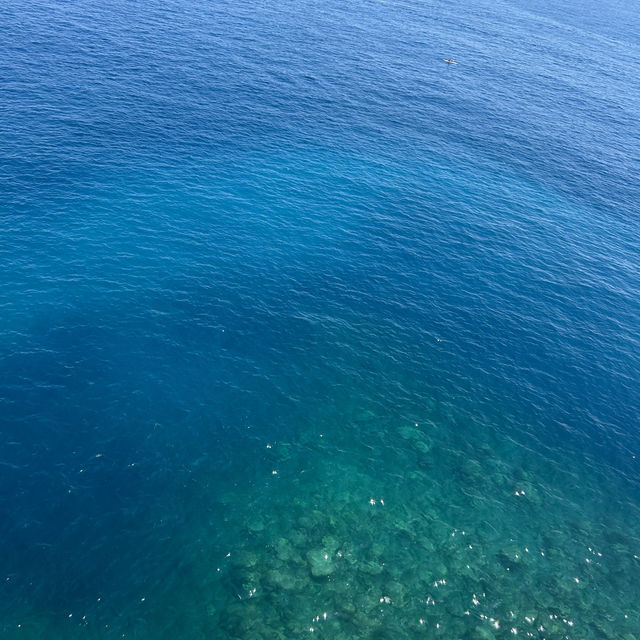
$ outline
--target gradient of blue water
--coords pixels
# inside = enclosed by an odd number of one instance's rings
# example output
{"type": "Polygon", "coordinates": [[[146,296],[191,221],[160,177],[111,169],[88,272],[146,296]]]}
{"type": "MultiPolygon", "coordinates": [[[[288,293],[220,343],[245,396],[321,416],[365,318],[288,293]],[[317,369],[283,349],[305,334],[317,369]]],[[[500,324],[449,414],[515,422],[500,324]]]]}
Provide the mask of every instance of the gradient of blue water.
{"type": "Polygon", "coordinates": [[[428,397],[504,423],[504,438],[515,448],[570,452],[618,479],[615,509],[638,509],[640,279],[637,204],[640,200],[640,50],[637,15],[620,3],[584,12],[582,2],[559,9],[545,1],[464,3],[289,1],[272,5],[253,2],[26,2],[0,8],[0,284],[0,563],[4,634],[12,634],[30,615],[46,624],[109,596],[114,636],[136,627],[131,601],[148,582],[177,579],[177,589],[198,591],[182,570],[175,543],[202,525],[202,487],[229,486],[263,470],[252,443],[291,437],[336,397],[412,416],[428,397]],[[441,60],[452,55],[461,64],[447,67],[441,60]]]}

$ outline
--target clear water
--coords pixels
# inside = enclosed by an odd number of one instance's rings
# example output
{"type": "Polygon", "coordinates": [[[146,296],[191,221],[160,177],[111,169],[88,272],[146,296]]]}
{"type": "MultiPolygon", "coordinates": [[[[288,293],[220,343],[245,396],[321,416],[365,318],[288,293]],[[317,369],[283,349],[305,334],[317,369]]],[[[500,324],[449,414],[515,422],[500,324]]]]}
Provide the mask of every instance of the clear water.
{"type": "Polygon", "coordinates": [[[0,636],[10,639],[292,639],[535,638],[640,638],[640,480],[640,277],[637,205],[640,200],[640,50],[638,13],[625,3],[463,2],[292,0],[261,2],[28,0],[0,6],[0,636]]]}

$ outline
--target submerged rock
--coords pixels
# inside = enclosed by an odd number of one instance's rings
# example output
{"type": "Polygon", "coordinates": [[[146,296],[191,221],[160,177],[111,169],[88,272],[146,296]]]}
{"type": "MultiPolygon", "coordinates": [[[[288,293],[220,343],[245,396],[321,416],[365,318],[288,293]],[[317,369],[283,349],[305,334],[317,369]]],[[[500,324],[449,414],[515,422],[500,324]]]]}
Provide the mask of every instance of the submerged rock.
{"type": "Polygon", "coordinates": [[[346,598],[342,598],[338,603],[338,611],[341,617],[349,619],[356,613],[356,607],[354,603],[350,600],[346,598]]]}
{"type": "Polygon", "coordinates": [[[367,561],[359,565],[360,571],[366,574],[371,575],[378,575],[382,573],[384,567],[380,563],[371,561],[367,561]]]}
{"type": "Polygon", "coordinates": [[[406,440],[412,441],[419,440],[423,437],[421,431],[417,427],[409,426],[404,426],[398,429],[400,436],[406,440]]]}
{"type": "Polygon", "coordinates": [[[425,441],[419,440],[414,442],[415,449],[421,453],[426,454],[430,453],[431,450],[431,446],[425,441]]]}
{"type": "Polygon", "coordinates": [[[288,540],[284,538],[279,538],[274,545],[277,557],[280,561],[285,563],[291,561],[296,554],[294,548],[288,540]]]}
{"type": "Polygon", "coordinates": [[[289,591],[295,591],[298,587],[298,582],[295,577],[290,572],[274,570],[270,570],[266,575],[266,579],[269,586],[289,591]]]}
{"type": "Polygon", "coordinates": [[[511,569],[520,565],[523,560],[523,551],[518,546],[509,544],[503,547],[498,554],[498,558],[503,567],[511,569]]]}
{"type": "Polygon", "coordinates": [[[251,551],[246,550],[242,550],[232,556],[233,564],[238,566],[247,568],[251,568],[255,567],[258,563],[258,555],[251,551]]]}
{"type": "Polygon", "coordinates": [[[258,533],[263,531],[265,527],[264,522],[259,519],[255,519],[251,521],[247,524],[248,530],[252,533],[258,533]]]}
{"type": "Polygon", "coordinates": [[[496,640],[496,637],[492,631],[488,627],[484,626],[479,626],[471,632],[470,636],[470,640],[496,640]]]}
{"type": "Polygon", "coordinates": [[[404,586],[400,582],[394,581],[389,583],[386,587],[386,591],[389,595],[390,599],[395,602],[401,602],[404,598],[406,594],[406,590],[404,586]]]}
{"type": "Polygon", "coordinates": [[[339,546],[338,540],[332,536],[328,535],[323,537],[322,542],[323,547],[329,555],[333,555],[337,550],[339,546]]]}
{"type": "Polygon", "coordinates": [[[332,574],[335,571],[336,567],[332,557],[329,551],[325,549],[311,549],[306,555],[312,577],[325,577],[332,574]]]}

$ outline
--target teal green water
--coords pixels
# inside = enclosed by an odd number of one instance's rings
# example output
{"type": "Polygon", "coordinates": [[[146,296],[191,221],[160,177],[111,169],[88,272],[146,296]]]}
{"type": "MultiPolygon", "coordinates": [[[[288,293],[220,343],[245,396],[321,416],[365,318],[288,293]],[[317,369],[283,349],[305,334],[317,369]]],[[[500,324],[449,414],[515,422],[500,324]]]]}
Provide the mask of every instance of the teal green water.
{"type": "Polygon", "coordinates": [[[5,93],[0,124],[0,637],[12,640],[292,640],[537,639],[630,640],[640,637],[640,493],[638,468],[640,399],[640,253],[637,205],[640,200],[640,51],[637,13],[624,4],[550,6],[546,0],[463,3],[286,0],[272,5],[253,2],[29,0],[0,10],[0,75],[5,93]]]}

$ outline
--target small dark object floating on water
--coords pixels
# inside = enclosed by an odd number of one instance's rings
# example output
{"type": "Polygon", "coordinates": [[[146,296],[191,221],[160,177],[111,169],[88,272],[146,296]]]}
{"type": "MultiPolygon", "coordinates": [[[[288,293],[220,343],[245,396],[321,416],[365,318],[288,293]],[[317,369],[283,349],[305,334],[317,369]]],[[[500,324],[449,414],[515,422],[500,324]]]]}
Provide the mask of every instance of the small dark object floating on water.
{"type": "Polygon", "coordinates": [[[444,61],[445,62],[449,64],[458,64],[458,62],[452,59],[443,59],[444,61]]]}

